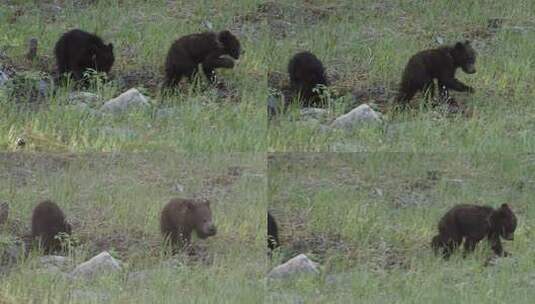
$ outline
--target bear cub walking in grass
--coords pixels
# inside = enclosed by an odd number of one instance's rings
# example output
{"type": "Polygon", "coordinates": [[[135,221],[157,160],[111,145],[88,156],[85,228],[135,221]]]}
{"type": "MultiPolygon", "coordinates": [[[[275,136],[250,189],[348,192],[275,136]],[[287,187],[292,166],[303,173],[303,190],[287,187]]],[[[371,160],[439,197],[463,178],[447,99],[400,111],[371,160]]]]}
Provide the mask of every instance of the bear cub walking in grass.
{"type": "Polygon", "coordinates": [[[324,67],[322,63],[314,54],[305,51],[295,54],[289,62],[288,67],[288,71],[290,80],[290,84],[293,90],[300,94],[302,105],[306,107],[320,105],[321,101],[320,94],[319,94],[313,90],[319,85],[327,86],[328,85],[324,67]]]}
{"type": "Polygon", "coordinates": [[[267,215],[268,221],[267,232],[267,237],[268,249],[273,250],[279,246],[278,229],[277,224],[273,216],[268,212],[267,215]]]}
{"type": "Polygon", "coordinates": [[[211,83],[215,83],[215,68],[233,68],[234,64],[233,60],[229,58],[225,58],[220,56],[228,55],[237,60],[241,52],[240,41],[229,31],[225,30],[218,33],[212,32],[197,33],[184,36],[175,41],[170,48],[168,52],[165,64],[165,79],[164,86],[169,87],[177,85],[184,76],[188,77],[190,82],[198,70],[198,65],[202,64],[202,69],[205,75],[211,83]]]}
{"type": "Polygon", "coordinates": [[[213,222],[209,200],[200,200],[175,198],[170,200],[161,212],[160,225],[161,232],[164,238],[169,241],[174,250],[186,248],[190,245],[192,232],[195,231],[198,237],[205,239],[216,234],[217,230],[213,222]]]}
{"type": "Polygon", "coordinates": [[[75,80],[81,80],[84,74],[89,68],[100,72],[110,73],[109,72],[114,62],[113,45],[112,43],[105,45],[100,37],[78,29],[74,29],[62,35],[56,44],[54,51],[60,76],[66,73],[71,73],[75,80]]]}
{"type": "Polygon", "coordinates": [[[442,248],[442,254],[445,259],[448,259],[455,249],[460,246],[464,238],[464,254],[474,251],[477,243],[486,237],[488,240],[495,254],[499,256],[506,256],[509,254],[503,250],[500,238],[501,237],[507,240],[513,240],[517,222],[516,216],[507,204],[503,204],[497,209],[487,206],[483,206],[462,204],[454,207],[445,214],[440,221],[438,226],[439,234],[434,237],[432,241],[432,247],[437,255],[442,248]]]}
{"type": "Polygon", "coordinates": [[[461,92],[466,92],[473,93],[474,89],[464,84],[455,78],[456,69],[460,67],[466,74],[472,74],[476,72],[475,66],[476,54],[469,41],[458,42],[453,46],[445,46],[434,49],[425,50],[418,53],[411,57],[406,66],[403,73],[399,92],[396,101],[405,107],[418,91],[429,92],[433,99],[435,88],[434,80],[438,79],[438,85],[441,97],[447,95],[447,90],[449,89],[461,92]]]}
{"type": "Polygon", "coordinates": [[[61,243],[57,236],[61,233],[71,235],[71,225],[66,220],[63,212],[57,204],[49,200],[46,200],[41,202],[34,208],[32,216],[31,227],[31,235],[32,239],[36,239],[40,242],[40,246],[43,250],[45,254],[61,251],[61,243]]]}

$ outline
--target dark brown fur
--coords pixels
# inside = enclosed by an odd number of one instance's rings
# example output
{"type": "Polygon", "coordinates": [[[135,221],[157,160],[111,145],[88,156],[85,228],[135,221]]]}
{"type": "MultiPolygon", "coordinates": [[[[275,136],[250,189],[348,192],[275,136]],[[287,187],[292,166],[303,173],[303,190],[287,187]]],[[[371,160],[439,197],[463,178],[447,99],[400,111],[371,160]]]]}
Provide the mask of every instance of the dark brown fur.
{"type": "Polygon", "coordinates": [[[189,246],[192,232],[195,231],[198,237],[203,239],[215,235],[217,231],[212,219],[212,215],[209,201],[205,200],[201,201],[197,200],[176,198],[170,200],[161,212],[160,225],[161,233],[170,243],[175,248],[183,248],[189,246]]]}
{"type": "Polygon", "coordinates": [[[327,86],[328,85],[325,73],[325,70],[322,63],[314,54],[305,51],[295,54],[289,62],[288,69],[291,87],[300,95],[302,105],[307,107],[321,105],[321,100],[320,95],[313,90],[319,85],[327,86]]]}
{"type": "Polygon", "coordinates": [[[61,242],[55,237],[60,233],[71,234],[71,225],[65,220],[65,216],[64,214],[57,204],[49,200],[46,200],[39,203],[33,210],[31,226],[31,237],[38,240],[45,254],[48,254],[54,252],[61,251],[61,242]]]}
{"type": "Polygon", "coordinates": [[[115,59],[113,53],[113,44],[105,45],[100,37],[78,29],[74,29],[62,35],[56,44],[54,51],[57,62],[58,70],[60,74],[69,73],[77,80],[81,80],[86,69],[92,69],[101,72],[109,73],[115,59]]]}
{"type": "Polygon", "coordinates": [[[434,80],[438,79],[438,86],[442,97],[448,89],[463,92],[473,93],[474,89],[464,84],[455,78],[456,69],[460,67],[465,73],[472,74],[476,72],[475,67],[476,54],[469,41],[455,43],[455,46],[445,46],[434,49],[425,50],[418,53],[411,57],[404,70],[401,82],[399,93],[396,99],[400,105],[406,106],[418,91],[429,92],[433,98],[434,96],[435,87],[434,80]]]}
{"type": "Polygon", "coordinates": [[[462,204],[454,207],[445,214],[440,221],[438,226],[439,234],[434,237],[432,241],[432,246],[437,255],[442,248],[442,254],[445,259],[449,258],[453,251],[460,246],[464,238],[464,255],[473,251],[479,241],[486,237],[496,255],[503,256],[508,254],[503,250],[500,239],[501,237],[507,240],[513,240],[517,222],[516,216],[507,204],[503,204],[497,209],[487,206],[470,205],[462,204]]]}
{"type": "Polygon", "coordinates": [[[241,52],[240,42],[233,34],[228,31],[222,31],[218,33],[212,32],[197,33],[181,37],[173,43],[168,52],[165,64],[165,81],[164,86],[169,87],[177,85],[184,76],[188,77],[190,82],[198,70],[198,65],[201,64],[204,73],[210,82],[215,82],[215,68],[234,68],[234,62],[228,58],[221,58],[222,55],[229,55],[235,59],[239,58],[241,52]]]}

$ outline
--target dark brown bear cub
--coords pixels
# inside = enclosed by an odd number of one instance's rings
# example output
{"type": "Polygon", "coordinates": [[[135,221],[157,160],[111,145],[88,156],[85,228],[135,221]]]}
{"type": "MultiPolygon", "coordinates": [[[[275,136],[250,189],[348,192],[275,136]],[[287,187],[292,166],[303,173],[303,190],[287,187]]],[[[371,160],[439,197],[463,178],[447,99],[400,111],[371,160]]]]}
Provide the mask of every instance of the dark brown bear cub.
{"type": "Polygon", "coordinates": [[[396,99],[402,106],[406,106],[418,91],[429,92],[433,98],[434,96],[435,87],[434,80],[438,79],[438,86],[442,96],[449,89],[462,92],[467,92],[472,93],[474,89],[464,84],[455,78],[456,69],[460,67],[465,73],[472,74],[476,72],[475,66],[476,54],[469,41],[464,42],[458,42],[453,46],[445,46],[434,49],[425,50],[418,53],[411,57],[403,72],[399,93],[396,99]]]}
{"type": "Polygon", "coordinates": [[[464,238],[464,255],[473,251],[479,241],[486,237],[495,253],[500,256],[507,256],[501,245],[500,236],[506,240],[513,240],[517,222],[516,216],[507,204],[503,204],[497,209],[487,206],[470,205],[462,204],[454,207],[445,214],[440,221],[438,226],[439,234],[434,237],[432,241],[432,247],[437,255],[442,248],[442,254],[445,259],[448,259],[455,249],[460,246],[464,238]]]}
{"type": "Polygon", "coordinates": [[[65,216],[64,214],[57,204],[49,200],[46,200],[39,203],[33,210],[31,226],[31,237],[38,240],[45,254],[61,251],[61,242],[57,238],[59,233],[71,234],[71,225],[65,220],[65,216]]]}
{"type": "Polygon", "coordinates": [[[203,239],[215,235],[217,231],[212,219],[212,214],[209,201],[205,200],[183,199],[176,198],[170,200],[161,212],[160,227],[162,235],[169,241],[171,246],[175,249],[180,249],[189,246],[192,232],[195,231],[198,237],[203,239]]]}
{"type": "Polygon", "coordinates": [[[56,44],[54,51],[60,75],[67,73],[71,73],[76,80],[81,80],[84,74],[88,69],[92,69],[101,72],[109,73],[114,61],[113,47],[112,43],[105,45],[100,37],[78,29],[74,29],[62,35],[56,44]]]}
{"type": "Polygon", "coordinates": [[[198,70],[198,65],[201,64],[204,73],[210,82],[215,82],[215,68],[233,68],[234,64],[233,60],[228,58],[220,58],[224,55],[228,55],[237,60],[241,54],[240,41],[230,32],[225,30],[218,33],[212,32],[197,33],[181,37],[173,43],[168,52],[165,64],[165,80],[164,87],[176,86],[184,76],[188,77],[190,82],[198,70]]]}
{"type": "Polygon", "coordinates": [[[320,105],[321,101],[320,95],[313,90],[319,85],[327,86],[328,85],[325,73],[325,70],[322,63],[314,54],[305,51],[295,54],[289,62],[288,69],[291,87],[300,95],[302,104],[306,107],[320,105]]]}
{"type": "Polygon", "coordinates": [[[268,249],[273,250],[277,247],[279,246],[278,231],[277,223],[276,222],[272,215],[268,212],[267,217],[268,215],[268,221],[267,232],[268,232],[267,237],[268,249]]]}

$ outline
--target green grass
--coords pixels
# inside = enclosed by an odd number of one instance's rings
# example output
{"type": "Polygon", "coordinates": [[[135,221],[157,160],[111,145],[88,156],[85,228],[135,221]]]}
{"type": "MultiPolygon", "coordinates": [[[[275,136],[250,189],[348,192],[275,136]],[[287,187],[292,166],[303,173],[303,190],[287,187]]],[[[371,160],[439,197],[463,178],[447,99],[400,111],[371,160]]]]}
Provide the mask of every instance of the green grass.
{"type": "MultiPolygon", "coordinates": [[[[261,28],[252,31],[243,31],[235,21],[238,17],[255,8],[258,1],[238,1],[201,2],[180,1],[99,1],[87,6],[80,5],[81,1],[67,1],[60,3],[58,10],[50,3],[44,1],[37,5],[32,1],[11,1],[0,5],[0,20],[10,20],[18,14],[23,13],[13,23],[5,22],[0,23],[0,46],[7,57],[2,63],[14,66],[18,73],[43,71],[48,74],[56,68],[52,49],[62,33],[70,29],[79,28],[99,34],[106,42],[113,42],[116,60],[111,72],[113,81],[88,90],[101,94],[103,102],[120,94],[118,79],[123,75],[133,73],[143,76],[136,87],[150,97],[155,109],[139,113],[134,113],[115,118],[105,117],[92,117],[64,106],[68,95],[67,90],[60,90],[47,99],[53,105],[37,111],[20,110],[6,92],[0,95],[0,149],[14,150],[14,137],[25,137],[30,144],[26,149],[45,151],[79,152],[90,151],[152,151],[157,150],[218,152],[241,151],[265,151],[267,130],[265,104],[266,86],[266,61],[270,54],[264,46],[268,38],[261,28]],[[234,93],[232,97],[218,98],[214,89],[192,91],[185,89],[162,102],[157,85],[161,82],[165,57],[172,42],[183,35],[208,30],[202,24],[206,21],[210,22],[214,30],[231,29],[238,35],[245,53],[234,69],[217,71],[223,80],[234,93]],[[32,36],[39,40],[38,58],[32,63],[27,63],[24,57],[27,42],[32,36]],[[115,135],[100,131],[105,127],[128,129],[131,136],[115,135]],[[154,115],[159,108],[174,108],[171,115],[162,118],[154,115]]],[[[201,87],[206,88],[206,81],[202,79],[201,87]]],[[[26,91],[23,86],[18,93],[26,91]]]]}
{"type": "Polygon", "coordinates": [[[268,190],[269,208],[279,221],[282,247],[275,256],[273,264],[303,252],[322,264],[322,276],[270,283],[268,290],[270,295],[283,294],[301,297],[305,303],[335,303],[357,301],[367,303],[530,303],[535,295],[533,291],[533,243],[531,234],[534,212],[530,205],[534,192],[533,157],[526,155],[504,156],[467,154],[351,153],[275,153],[268,166],[269,185],[268,190]],[[485,262],[492,254],[486,242],[480,242],[475,254],[464,259],[459,254],[446,261],[434,256],[429,245],[439,219],[453,205],[461,203],[476,203],[497,206],[508,201],[517,215],[519,223],[513,243],[504,241],[504,246],[513,257],[498,259],[496,265],[485,267],[485,262]],[[330,275],[339,279],[333,284],[330,275]]]}
{"type": "Polygon", "coordinates": [[[58,154],[1,154],[0,201],[8,201],[11,207],[9,220],[1,231],[4,246],[18,236],[28,233],[31,211],[40,199],[50,198],[59,204],[73,224],[73,237],[81,243],[69,254],[78,262],[82,262],[105,249],[124,263],[124,271],[89,282],[72,280],[37,269],[37,254],[32,254],[28,260],[19,262],[9,273],[1,276],[0,299],[12,299],[12,303],[80,303],[69,298],[72,291],[79,289],[105,294],[110,303],[257,303],[264,298],[263,276],[266,270],[265,248],[265,155],[240,154],[226,155],[199,155],[154,153],[150,154],[92,154],[80,155],[58,154]],[[171,197],[204,196],[212,201],[212,212],[219,234],[206,240],[193,239],[202,260],[197,261],[182,257],[175,258],[178,263],[177,269],[164,266],[171,257],[162,255],[162,242],[159,230],[159,213],[171,197]],[[128,273],[147,270],[147,278],[140,281],[128,280],[128,273]]]}
{"type": "MultiPolygon", "coordinates": [[[[533,1],[465,1],[461,4],[454,1],[335,1],[315,1],[311,4],[296,3],[291,1],[278,1],[282,7],[296,7],[303,10],[317,8],[327,13],[313,25],[296,22],[292,28],[294,34],[276,41],[274,61],[270,62],[269,69],[285,73],[288,60],[298,50],[309,50],[316,54],[323,62],[328,72],[338,77],[331,84],[331,88],[344,96],[331,101],[334,105],[328,121],[348,111],[347,105],[351,103],[351,90],[381,86],[390,94],[386,97],[392,101],[400,80],[402,70],[411,55],[423,49],[438,46],[434,37],[441,37],[448,44],[465,39],[472,40],[478,54],[476,75],[467,75],[459,70],[457,77],[477,90],[474,95],[452,92],[453,96],[468,107],[472,115],[447,117],[428,110],[417,110],[394,118],[390,112],[386,113],[386,126],[365,128],[354,132],[321,131],[318,124],[299,125],[291,118],[294,114],[284,115],[269,126],[268,137],[269,151],[329,151],[352,152],[356,151],[457,152],[497,152],[510,153],[533,150],[535,142],[533,118],[535,114],[533,82],[535,78],[533,66],[535,59],[535,25],[531,12],[534,8],[533,1]],[[503,28],[494,36],[487,31],[487,20],[496,17],[505,18],[503,28]]],[[[422,102],[422,97],[418,95],[414,102],[422,102]]],[[[376,102],[372,99],[356,102],[376,102]]]]}

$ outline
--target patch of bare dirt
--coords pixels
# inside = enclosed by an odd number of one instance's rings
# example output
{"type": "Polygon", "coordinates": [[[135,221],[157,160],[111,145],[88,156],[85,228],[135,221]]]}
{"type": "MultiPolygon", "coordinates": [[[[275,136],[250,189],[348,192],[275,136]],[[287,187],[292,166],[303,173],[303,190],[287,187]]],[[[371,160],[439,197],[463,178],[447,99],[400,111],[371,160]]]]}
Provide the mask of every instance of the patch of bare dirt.
{"type": "Polygon", "coordinates": [[[149,90],[152,94],[156,94],[160,87],[160,83],[162,82],[162,78],[161,74],[150,67],[145,66],[137,69],[133,69],[120,74],[116,76],[118,84],[119,90],[122,92],[134,87],[143,87],[149,90]]]}

